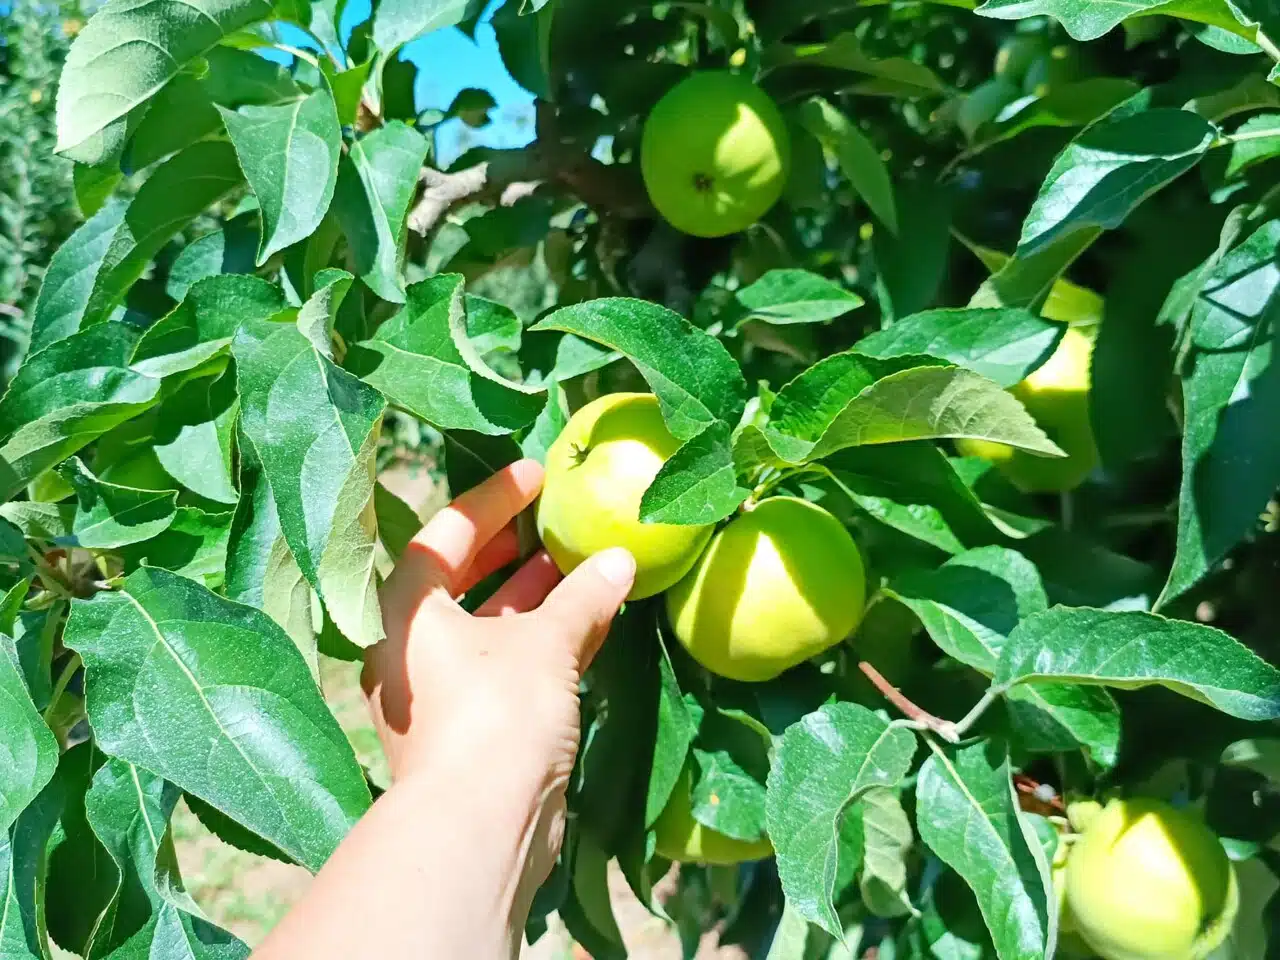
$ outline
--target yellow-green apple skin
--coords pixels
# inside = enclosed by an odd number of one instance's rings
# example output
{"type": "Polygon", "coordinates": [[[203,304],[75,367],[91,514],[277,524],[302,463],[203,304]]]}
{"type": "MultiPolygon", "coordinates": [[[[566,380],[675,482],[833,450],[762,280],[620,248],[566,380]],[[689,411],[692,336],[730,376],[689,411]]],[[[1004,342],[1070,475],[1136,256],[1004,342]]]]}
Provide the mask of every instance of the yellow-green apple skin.
{"type": "Polygon", "coordinates": [[[789,136],[782,116],[774,102],[747,77],[727,72],[695,73],[677,84],[656,104],[645,122],[641,143],[641,171],[650,199],[658,212],[679,231],[702,237],[717,237],[739,232],[754,223],[778,201],[786,183],[790,162],[789,136]]]}
{"type": "Polygon", "coordinates": [[[703,825],[694,818],[691,799],[692,769],[686,764],[665,808],[654,825],[656,837],[655,853],[669,860],[714,865],[728,865],[767,858],[773,854],[771,843],[764,837],[750,842],[730,837],[703,825]]]}
{"type": "Polygon", "coordinates": [[[1091,821],[1073,845],[1067,864],[1066,900],[1075,930],[1103,960],[1201,960],[1221,943],[1232,925],[1239,898],[1233,869],[1219,840],[1196,815],[1153,798],[1112,800],[1091,821]]]}
{"type": "Polygon", "coordinates": [[[857,626],[865,605],[865,575],[860,551],[844,525],[821,507],[793,497],[768,497],[718,531],[694,568],[666,594],[667,609],[674,634],[698,662],[717,675],[748,682],[766,681],[843,640],[857,626]]]}
{"type": "Polygon", "coordinates": [[[639,513],[642,496],[662,466],[680,445],[665,426],[656,398],[651,394],[612,393],[590,402],[574,414],[547,453],[544,485],[536,513],[537,529],[544,546],[562,572],[568,573],[593,554],[611,547],[626,547],[636,559],[637,577],[628,599],[638,599],[662,592],[682,577],[692,566],[713,533],[713,525],[678,525],[640,522],[639,513]]]}
{"type": "Polygon", "coordinates": [[[956,440],[957,449],[964,455],[982,457],[990,461],[1017,487],[1026,492],[1062,492],[1078,486],[1097,465],[1098,455],[1091,426],[1089,405],[1090,371],[1093,343],[1091,336],[1075,328],[1069,328],[1051,357],[1026,378],[1010,389],[1048,436],[1067,454],[1066,458],[1043,457],[996,442],[972,439],[956,440]]]}

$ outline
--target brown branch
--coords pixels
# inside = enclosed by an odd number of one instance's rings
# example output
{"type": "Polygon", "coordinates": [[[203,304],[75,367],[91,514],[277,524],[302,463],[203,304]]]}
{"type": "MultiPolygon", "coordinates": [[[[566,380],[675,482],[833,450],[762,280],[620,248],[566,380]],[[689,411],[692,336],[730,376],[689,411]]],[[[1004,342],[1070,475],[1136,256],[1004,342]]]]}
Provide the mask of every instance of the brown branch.
{"type": "Polygon", "coordinates": [[[917,705],[895,687],[872,665],[865,661],[860,661],[858,665],[860,669],[883,696],[906,717],[925,728],[933,731],[949,742],[957,742],[958,737],[955,723],[935,716],[917,705]]]}
{"type": "Polygon", "coordinates": [[[425,167],[421,173],[422,193],[408,216],[408,229],[427,236],[451,210],[468,202],[488,202],[509,206],[545,184],[565,189],[593,208],[633,220],[651,215],[652,209],[642,184],[630,168],[602,163],[580,146],[559,137],[553,108],[540,100],[536,106],[537,141],[526,148],[495,151],[488,161],[451,173],[425,167]]]}

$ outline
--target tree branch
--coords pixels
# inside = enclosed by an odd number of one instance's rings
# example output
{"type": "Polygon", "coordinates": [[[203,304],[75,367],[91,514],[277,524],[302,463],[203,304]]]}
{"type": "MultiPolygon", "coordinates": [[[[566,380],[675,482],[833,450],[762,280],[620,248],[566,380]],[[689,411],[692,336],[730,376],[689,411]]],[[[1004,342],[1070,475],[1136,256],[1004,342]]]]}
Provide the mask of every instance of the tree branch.
{"type": "Polygon", "coordinates": [[[537,142],[520,149],[495,151],[488,161],[451,173],[425,167],[421,174],[422,194],[408,215],[408,229],[427,236],[451,210],[466,203],[482,201],[508,206],[545,184],[568,190],[590,207],[630,219],[639,219],[653,214],[647,195],[633,168],[606,164],[591,156],[589,152],[558,135],[556,118],[549,104],[537,102],[537,142]]]}
{"type": "Polygon", "coordinates": [[[926,711],[908,698],[888,681],[873,665],[865,661],[860,661],[858,665],[860,669],[883,696],[910,720],[924,728],[934,732],[950,743],[956,743],[959,739],[955,723],[938,717],[926,711]]]}

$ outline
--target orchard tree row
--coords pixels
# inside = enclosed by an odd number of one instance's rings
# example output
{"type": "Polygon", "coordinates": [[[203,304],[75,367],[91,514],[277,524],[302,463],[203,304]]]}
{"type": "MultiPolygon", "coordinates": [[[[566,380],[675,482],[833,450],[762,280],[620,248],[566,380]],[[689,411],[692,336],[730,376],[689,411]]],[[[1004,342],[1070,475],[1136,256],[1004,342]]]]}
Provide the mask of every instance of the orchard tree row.
{"type": "MultiPolygon", "coordinates": [[[[48,263],[31,314],[27,354],[0,402],[0,743],[0,956],[243,958],[250,948],[208,920],[183,892],[168,822],[181,801],[223,842],[317,871],[379,792],[325,702],[320,663],[358,659],[384,636],[377,588],[422,523],[378,478],[406,452],[433,457],[452,496],[523,456],[546,464],[546,488],[521,530],[566,572],[603,547],[628,546],[638,563],[636,586],[582,685],[584,736],[570,790],[571,830],[527,926],[536,941],[553,913],[597,960],[626,956],[605,881],[614,862],[643,904],[675,923],[690,957],[706,929],[762,958],[1256,960],[1277,950],[1280,573],[1280,359],[1280,12],[1263,0],[948,0],[944,2],[505,0],[491,15],[505,69],[537,99],[534,140],[520,149],[475,148],[442,165],[450,124],[489,125],[494,97],[466,89],[448,106],[415,99],[426,64],[406,58],[406,44],[432,29],[480,30],[481,4],[459,0],[375,0],[367,15],[338,0],[106,0],[74,38],[57,90],[57,153],[71,160],[81,224],[48,263]],[[653,890],[679,864],[674,895],[653,890]]],[[[463,598],[475,610],[510,571],[501,571],[463,598]]]]}

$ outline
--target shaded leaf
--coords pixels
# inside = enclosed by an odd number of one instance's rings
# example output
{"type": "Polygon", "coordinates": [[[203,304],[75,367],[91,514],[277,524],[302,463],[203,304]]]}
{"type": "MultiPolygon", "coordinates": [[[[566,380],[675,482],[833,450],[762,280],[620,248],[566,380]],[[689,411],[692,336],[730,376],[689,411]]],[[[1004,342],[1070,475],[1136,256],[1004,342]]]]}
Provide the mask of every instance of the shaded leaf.
{"type": "Polygon", "coordinates": [[[891,233],[898,233],[898,223],[893,188],[887,168],[877,149],[855,123],[824,99],[814,97],[799,107],[799,122],[830,152],[834,154],[841,170],[857,193],[880,221],[886,225],[891,233]]]}

